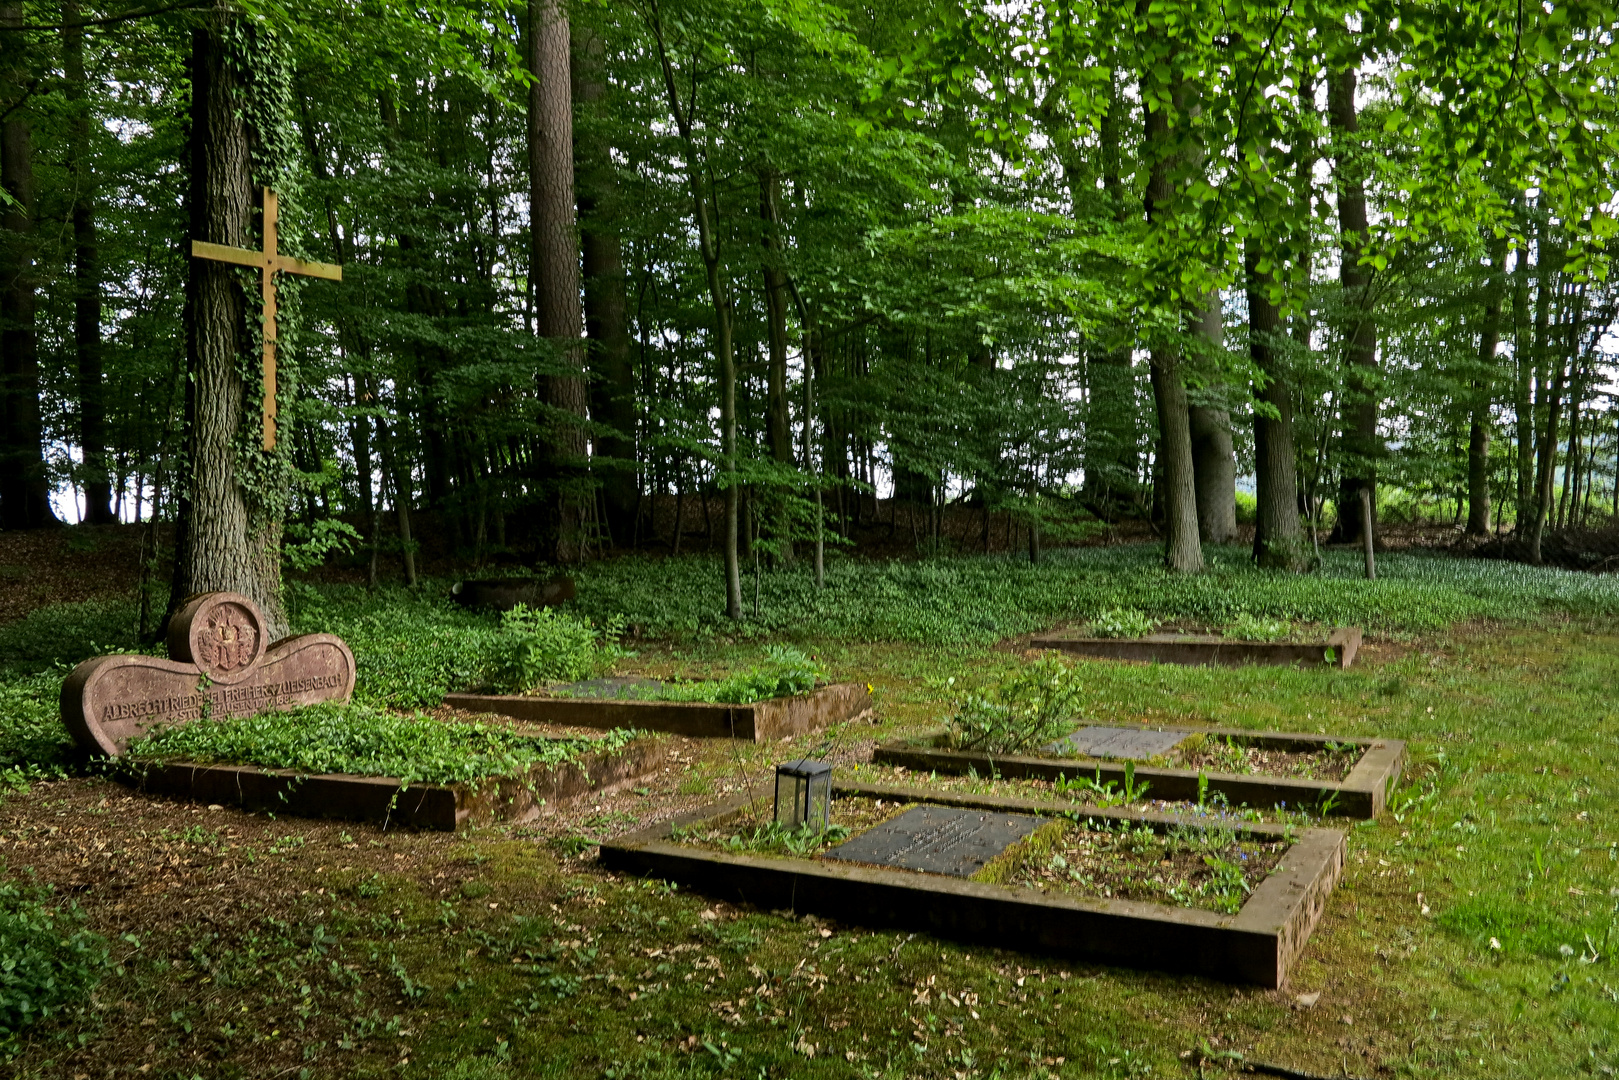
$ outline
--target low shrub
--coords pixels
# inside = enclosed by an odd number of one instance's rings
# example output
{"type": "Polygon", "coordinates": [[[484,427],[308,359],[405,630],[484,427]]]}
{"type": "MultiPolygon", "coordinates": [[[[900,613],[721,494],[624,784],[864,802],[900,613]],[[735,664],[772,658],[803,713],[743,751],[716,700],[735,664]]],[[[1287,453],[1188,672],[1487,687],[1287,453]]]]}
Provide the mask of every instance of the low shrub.
{"type": "Polygon", "coordinates": [[[1108,638],[1136,638],[1144,636],[1152,632],[1157,624],[1140,611],[1130,608],[1111,608],[1101,613],[1088,624],[1089,631],[1093,636],[1108,638]]]}
{"type": "Polygon", "coordinates": [[[599,633],[589,620],[547,608],[532,609],[522,603],[502,616],[488,679],[491,688],[504,692],[517,692],[550,682],[568,682],[585,678],[606,667],[617,654],[616,643],[620,634],[620,620],[610,619],[606,628],[599,633]]]}
{"type": "Polygon", "coordinates": [[[108,950],[103,938],[83,928],[84,916],[75,903],[53,904],[50,889],[0,882],[0,1054],[14,1048],[17,1033],[35,1022],[57,1016],[86,999],[100,980],[107,964],[108,950]]]}
{"type": "Polygon", "coordinates": [[[1063,735],[1083,696],[1076,671],[1056,656],[1049,653],[1023,666],[989,690],[988,694],[969,694],[957,707],[949,722],[948,742],[957,749],[1006,754],[1017,753],[1051,741],[1063,735]]]}
{"type": "Polygon", "coordinates": [[[1270,619],[1244,611],[1225,629],[1224,636],[1233,639],[1263,642],[1275,642],[1284,640],[1292,633],[1292,626],[1289,621],[1281,619],[1270,619]]]}

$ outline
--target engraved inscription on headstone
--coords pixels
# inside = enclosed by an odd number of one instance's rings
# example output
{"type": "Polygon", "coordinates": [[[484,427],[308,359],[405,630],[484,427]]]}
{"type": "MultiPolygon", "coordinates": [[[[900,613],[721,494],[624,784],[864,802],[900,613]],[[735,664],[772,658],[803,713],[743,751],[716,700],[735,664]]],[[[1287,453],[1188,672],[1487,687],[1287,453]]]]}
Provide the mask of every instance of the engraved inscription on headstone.
{"type": "Polygon", "coordinates": [[[926,805],[914,808],[825,852],[825,858],[903,868],[968,878],[1013,843],[1031,833],[1043,823],[1040,818],[1020,815],[926,805]]]}
{"type": "Polygon", "coordinates": [[[332,700],[348,700],[354,688],[355,664],[351,650],[340,638],[327,634],[308,634],[268,643],[262,615],[250,599],[234,593],[218,592],[194,596],[171,618],[167,640],[170,659],[133,655],[102,656],[79,664],[64,683],[60,699],[62,720],[80,746],[89,752],[117,756],[131,738],[156,725],[176,725],[203,717],[224,718],[332,700]]]}
{"type": "Polygon", "coordinates": [[[1184,731],[1158,731],[1103,727],[1085,727],[1042,748],[1051,752],[1105,758],[1144,760],[1170,752],[1191,733],[1184,731]]]}

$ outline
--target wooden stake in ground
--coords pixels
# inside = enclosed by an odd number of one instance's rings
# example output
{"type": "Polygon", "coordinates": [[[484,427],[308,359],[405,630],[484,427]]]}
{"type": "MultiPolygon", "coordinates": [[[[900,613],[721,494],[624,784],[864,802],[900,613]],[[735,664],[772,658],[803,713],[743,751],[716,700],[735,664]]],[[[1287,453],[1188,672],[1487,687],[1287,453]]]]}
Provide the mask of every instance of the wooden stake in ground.
{"type": "Polygon", "coordinates": [[[336,265],[306,261],[277,254],[278,197],[266,187],[263,191],[263,251],[255,251],[196,240],[192,240],[192,256],[260,268],[263,309],[263,450],[272,451],[276,444],[276,294],[274,276],[279,271],[338,281],[342,281],[342,268],[336,265]]]}

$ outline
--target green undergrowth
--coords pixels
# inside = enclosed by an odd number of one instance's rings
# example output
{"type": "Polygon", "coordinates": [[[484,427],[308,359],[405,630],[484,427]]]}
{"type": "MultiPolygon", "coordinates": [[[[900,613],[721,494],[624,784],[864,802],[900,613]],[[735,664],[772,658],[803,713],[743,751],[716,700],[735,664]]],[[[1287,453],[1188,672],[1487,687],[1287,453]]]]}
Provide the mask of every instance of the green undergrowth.
{"type": "Polygon", "coordinates": [[[159,729],[131,743],[117,766],[138,771],[144,764],[175,760],[296,770],[308,774],[340,773],[401,779],[402,783],[468,784],[475,787],[491,778],[519,775],[537,766],[557,767],[589,753],[617,753],[641,733],[623,728],[597,738],[545,739],[523,736],[503,727],[474,723],[446,723],[421,714],[400,714],[361,705],[325,704],[259,715],[159,729]]]}
{"type": "Polygon", "coordinates": [[[63,1015],[83,1003],[103,976],[107,961],[107,945],[101,937],[83,928],[84,916],[76,903],[60,901],[45,887],[0,882],[0,1061],[17,1049],[17,1034],[34,1023],[63,1015]]]}
{"type": "Polygon", "coordinates": [[[727,704],[746,704],[811,693],[825,677],[825,671],[819,662],[794,646],[766,646],[763,659],[721,680],[684,682],[680,681],[625,685],[615,697],[638,700],[727,704]]]}
{"type": "Polygon", "coordinates": [[[1359,555],[1346,551],[1324,551],[1321,572],[1300,577],[1254,567],[1246,548],[1207,547],[1207,572],[1181,577],[1162,570],[1156,545],[1124,545],[1105,548],[1061,549],[1046,553],[1038,565],[1013,557],[960,556],[897,563],[834,558],[828,565],[825,591],[817,591],[807,567],[760,572],[759,616],[735,625],[723,616],[721,563],[712,557],[611,559],[589,566],[578,575],[577,609],[599,621],[616,615],[643,637],[684,641],[713,637],[908,642],[936,645],[983,645],[1064,622],[1085,623],[1115,609],[1129,609],[1155,621],[1182,620],[1223,627],[1240,619],[1358,626],[1374,632],[1425,633],[1473,619],[1520,621],[1542,615],[1619,616],[1619,577],[1426,554],[1390,553],[1378,557],[1378,581],[1365,581],[1359,555]]]}

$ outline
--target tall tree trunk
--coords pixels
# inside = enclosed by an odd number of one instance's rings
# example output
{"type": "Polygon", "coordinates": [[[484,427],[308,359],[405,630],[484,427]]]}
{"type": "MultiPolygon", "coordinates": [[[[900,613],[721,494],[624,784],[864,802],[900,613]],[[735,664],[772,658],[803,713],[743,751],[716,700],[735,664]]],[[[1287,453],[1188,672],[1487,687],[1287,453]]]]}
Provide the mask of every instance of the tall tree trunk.
{"type": "Polygon", "coordinates": [[[596,480],[601,485],[608,528],[616,544],[628,542],[634,535],[639,488],[637,477],[635,375],[632,363],[624,269],[614,196],[616,185],[609,143],[604,134],[606,85],[604,42],[597,32],[576,26],[573,39],[573,93],[579,120],[574,136],[577,200],[581,230],[585,324],[591,380],[589,390],[591,419],[598,427],[592,438],[596,480]]]}
{"type": "MultiPolygon", "coordinates": [[[[1558,432],[1566,367],[1565,358],[1571,359],[1579,339],[1583,290],[1583,285],[1577,295],[1565,302],[1570,311],[1560,320],[1564,325],[1565,342],[1571,343],[1563,354],[1548,356],[1553,368],[1543,430],[1539,436],[1536,514],[1530,544],[1530,561],[1537,566],[1542,563],[1542,543],[1554,496],[1558,432]]],[[[1547,299],[1543,290],[1542,300],[1547,299]]]]}
{"type": "MultiPolygon", "coordinates": [[[[44,464],[36,312],[36,288],[31,129],[24,110],[31,64],[27,34],[19,30],[0,34],[0,106],[6,113],[0,124],[0,184],[12,200],[0,212],[0,528],[35,528],[60,524],[50,507],[50,488],[44,464]]],[[[25,23],[20,3],[0,3],[0,25],[19,27],[25,23]]]]}
{"type": "Polygon", "coordinates": [[[1346,315],[1346,391],[1343,406],[1343,471],[1338,502],[1338,520],[1331,539],[1338,542],[1351,542],[1361,535],[1359,490],[1368,489],[1374,540],[1376,533],[1376,462],[1381,453],[1377,431],[1379,384],[1377,365],[1377,329],[1372,310],[1371,274],[1359,263],[1370,241],[1355,99],[1357,76],[1354,67],[1328,74],[1328,111],[1334,129],[1341,252],[1340,278],[1346,315]]]}
{"type": "Polygon", "coordinates": [[[736,371],[732,335],[731,304],[722,269],[718,239],[711,222],[709,204],[703,180],[703,163],[693,133],[690,119],[679,95],[674,68],[669,56],[659,9],[654,2],[650,9],[650,24],[660,61],[668,103],[687,155],[685,164],[702,259],[716,325],[715,352],[719,368],[720,404],[721,468],[725,476],[725,532],[723,550],[727,617],[740,621],[743,617],[738,546],[739,491],[736,482],[736,371]]]}
{"type": "Polygon", "coordinates": [[[1515,426],[1515,477],[1514,532],[1522,535],[1528,516],[1527,511],[1532,499],[1533,435],[1533,409],[1530,391],[1534,365],[1532,357],[1533,340],[1529,319],[1529,273],[1528,250],[1526,246],[1517,251],[1517,265],[1514,277],[1514,334],[1513,347],[1515,371],[1514,400],[1515,426]]]}
{"type": "Polygon", "coordinates": [[[78,0],[64,0],[62,7],[63,62],[66,95],[69,105],[69,170],[75,188],[71,211],[75,255],[74,334],[79,386],[79,440],[81,445],[86,524],[116,523],[106,450],[101,324],[102,301],[94,203],[95,186],[90,146],[90,112],[83,58],[84,36],[78,0]]]}
{"type": "Polygon", "coordinates": [[[1250,354],[1263,380],[1256,385],[1254,419],[1257,515],[1253,554],[1258,565],[1298,572],[1308,569],[1310,562],[1300,525],[1297,465],[1293,431],[1293,404],[1291,387],[1274,347],[1280,321],[1279,311],[1268,295],[1273,275],[1260,271],[1264,243],[1253,235],[1246,241],[1250,354]]]}
{"type": "MultiPolygon", "coordinates": [[[[1163,478],[1161,488],[1164,513],[1165,567],[1177,572],[1188,573],[1202,571],[1204,564],[1199,535],[1194,466],[1188,402],[1182,371],[1182,358],[1176,345],[1158,340],[1149,351],[1149,365],[1159,425],[1158,462],[1163,478]]],[[[1145,199],[1148,222],[1161,220],[1173,198],[1169,118],[1163,107],[1147,107],[1145,113],[1143,153],[1150,175],[1145,199]]],[[[1179,110],[1181,94],[1176,90],[1170,107],[1179,110]]]]}
{"type": "MultiPolygon", "coordinates": [[[[1236,468],[1229,410],[1219,405],[1203,404],[1189,408],[1188,421],[1192,452],[1199,534],[1203,542],[1218,544],[1230,543],[1236,536],[1235,492],[1236,468]]],[[[1196,333],[1213,350],[1223,349],[1223,323],[1220,294],[1216,292],[1210,296],[1196,323],[1196,333]]]]}
{"type": "Polygon", "coordinates": [[[542,524],[542,555],[559,563],[576,563],[583,555],[585,516],[593,500],[588,472],[585,424],[588,408],[583,354],[580,265],[576,238],[569,24],[559,0],[529,0],[528,68],[533,77],[528,96],[527,148],[530,184],[531,262],[536,335],[550,342],[555,350],[554,372],[543,380],[545,399],[551,410],[548,428],[547,520],[542,524]]]}
{"type": "MultiPolygon", "coordinates": [[[[783,264],[779,230],[779,181],[774,174],[762,173],[760,177],[760,209],[763,231],[762,273],[767,317],[768,365],[767,437],[772,460],[785,468],[795,463],[787,385],[787,310],[789,302],[789,280],[783,264]]],[[[791,564],[794,558],[789,520],[784,503],[775,510],[775,533],[784,563],[791,564]]]]}
{"type": "Polygon", "coordinates": [[[1505,239],[1492,243],[1491,271],[1486,287],[1486,297],[1481,327],[1478,360],[1480,373],[1473,385],[1474,399],[1470,423],[1468,473],[1468,495],[1469,505],[1466,535],[1487,536],[1491,529],[1491,499],[1489,487],[1489,454],[1492,426],[1490,414],[1497,357],[1505,256],[1505,239]]]}
{"type": "MultiPolygon", "coordinates": [[[[170,615],[193,593],[226,589],[247,595],[262,609],[272,640],[289,630],[280,597],[280,546],[282,525],[273,493],[252,493],[236,467],[243,442],[257,443],[263,430],[258,401],[250,401],[242,371],[255,369],[248,319],[259,313],[248,305],[235,268],[213,259],[190,258],[188,264],[185,320],[187,361],[184,472],[179,481],[180,503],[170,615]]],[[[254,201],[242,79],[230,56],[228,41],[240,16],[221,6],[202,14],[192,33],[189,210],[191,239],[240,248],[255,247],[252,225],[254,201]]]]}
{"type": "MultiPolygon", "coordinates": [[[[1133,350],[1126,326],[1112,325],[1103,332],[1117,336],[1117,340],[1098,339],[1087,352],[1088,406],[1085,429],[1084,472],[1084,496],[1102,513],[1111,518],[1119,505],[1134,502],[1140,465],[1137,428],[1136,373],[1133,367],[1133,350]]],[[[1115,219],[1123,224],[1133,216],[1132,194],[1123,180],[1120,145],[1129,107],[1121,92],[1118,71],[1110,72],[1109,104],[1099,127],[1104,191],[1115,219]]],[[[1069,184],[1071,202],[1078,208],[1080,186],[1086,173],[1075,164],[1069,184]]]]}

